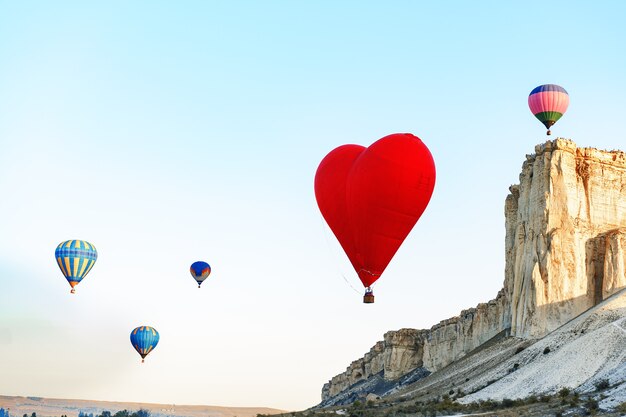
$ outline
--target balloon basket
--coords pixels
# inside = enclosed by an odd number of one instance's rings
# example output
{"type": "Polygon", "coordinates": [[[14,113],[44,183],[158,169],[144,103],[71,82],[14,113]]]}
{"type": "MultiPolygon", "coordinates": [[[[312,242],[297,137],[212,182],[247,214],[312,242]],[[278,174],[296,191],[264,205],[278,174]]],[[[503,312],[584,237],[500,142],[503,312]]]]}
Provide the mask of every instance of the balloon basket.
{"type": "Polygon", "coordinates": [[[73,287],[70,292],[71,294],[75,294],[75,290],[73,287]]]}
{"type": "Polygon", "coordinates": [[[373,292],[366,292],[363,298],[363,303],[370,304],[370,303],[374,303],[375,298],[373,294],[373,292]]]}

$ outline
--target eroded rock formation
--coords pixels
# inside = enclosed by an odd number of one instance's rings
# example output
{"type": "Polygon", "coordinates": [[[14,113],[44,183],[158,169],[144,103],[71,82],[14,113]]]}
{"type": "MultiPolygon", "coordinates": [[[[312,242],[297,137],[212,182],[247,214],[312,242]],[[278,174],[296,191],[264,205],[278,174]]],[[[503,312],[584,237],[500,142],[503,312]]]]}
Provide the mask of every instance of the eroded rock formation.
{"type": "Polygon", "coordinates": [[[512,335],[525,338],[541,337],[599,302],[625,285],[623,239],[626,222],[626,154],[617,151],[609,152],[588,148],[579,148],[571,141],[559,139],[536,147],[536,153],[528,157],[522,168],[519,186],[512,186],[506,205],[506,221],[507,227],[505,293],[510,302],[512,335]]]}
{"type": "Polygon", "coordinates": [[[362,358],[352,363],[345,372],[336,376],[323,387],[322,399],[327,400],[359,382],[380,375],[386,380],[395,380],[418,368],[434,372],[460,358],[497,335],[534,339],[545,335],[626,286],[626,154],[619,151],[602,151],[591,148],[578,148],[571,140],[558,139],[536,146],[534,155],[528,155],[522,167],[519,185],[512,185],[505,202],[505,276],[503,288],[495,299],[461,312],[459,316],[441,322],[428,330],[403,329],[389,332],[362,358]]]}

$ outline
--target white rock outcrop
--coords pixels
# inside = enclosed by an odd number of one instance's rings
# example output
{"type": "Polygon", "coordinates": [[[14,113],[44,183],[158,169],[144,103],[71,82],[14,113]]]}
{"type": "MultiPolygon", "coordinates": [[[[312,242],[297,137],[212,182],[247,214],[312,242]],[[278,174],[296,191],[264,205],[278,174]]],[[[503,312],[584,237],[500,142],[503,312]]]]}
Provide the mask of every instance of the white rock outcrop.
{"type": "Polygon", "coordinates": [[[535,338],[543,336],[625,286],[623,239],[626,222],[626,154],[618,151],[607,152],[589,148],[579,148],[569,140],[558,139],[536,147],[534,155],[528,156],[522,168],[519,186],[513,186],[506,202],[506,273],[504,287],[511,309],[511,334],[518,337],[535,338]]]}
{"type": "Polygon", "coordinates": [[[519,185],[512,185],[505,202],[505,271],[504,286],[495,299],[461,312],[459,316],[441,322],[428,330],[403,329],[389,332],[362,358],[352,363],[345,372],[334,377],[322,389],[322,400],[331,398],[356,383],[382,373],[385,380],[395,380],[419,367],[434,372],[450,364],[497,335],[534,339],[542,337],[626,286],[626,153],[618,151],[603,151],[591,148],[579,148],[571,140],[558,139],[536,146],[534,155],[528,155],[522,167],[519,185]]]}

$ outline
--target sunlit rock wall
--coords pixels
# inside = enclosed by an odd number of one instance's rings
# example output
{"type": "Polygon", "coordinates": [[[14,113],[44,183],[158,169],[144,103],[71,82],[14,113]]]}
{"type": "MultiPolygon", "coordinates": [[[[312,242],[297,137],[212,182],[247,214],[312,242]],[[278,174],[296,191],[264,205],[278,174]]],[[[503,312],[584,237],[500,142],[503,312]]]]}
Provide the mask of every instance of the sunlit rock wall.
{"type": "Polygon", "coordinates": [[[536,153],[527,157],[520,176],[520,185],[512,187],[505,208],[507,229],[505,292],[510,301],[511,317],[511,334],[518,337],[533,338],[545,335],[626,285],[624,274],[624,232],[621,228],[626,228],[626,155],[618,151],[609,152],[588,148],[579,148],[569,140],[558,139],[536,147],[536,153]]]}

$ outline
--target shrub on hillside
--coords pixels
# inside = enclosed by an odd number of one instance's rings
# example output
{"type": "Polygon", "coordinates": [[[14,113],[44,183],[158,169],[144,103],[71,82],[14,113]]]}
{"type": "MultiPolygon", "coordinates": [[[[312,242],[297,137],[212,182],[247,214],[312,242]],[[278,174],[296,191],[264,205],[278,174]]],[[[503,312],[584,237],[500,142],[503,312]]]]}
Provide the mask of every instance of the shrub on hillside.
{"type": "Polygon", "coordinates": [[[624,402],[617,406],[615,410],[619,412],[620,413],[625,414],[626,412],[626,402],[624,402]]]}
{"type": "Polygon", "coordinates": [[[538,400],[537,396],[533,395],[531,395],[525,399],[525,402],[528,404],[533,404],[538,402],[538,400]]]}
{"type": "Polygon", "coordinates": [[[595,382],[594,385],[597,391],[603,390],[609,388],[610,386],[608,379],[603,379],[595,382]]]}
{"type": "Polygon", "coordinates": [[[516,403],[514,400],[508,398],[504,398],[501,403],[502,407],[508,408],[512,407],[517,404],[516,403]]]}
{"type": "Polygon", "coordinates": [[[596,414],[599,409],[599,406],[598,401],[592,398],[590,398],[585,402],[584,406],[588,414],[596,414]]]}

